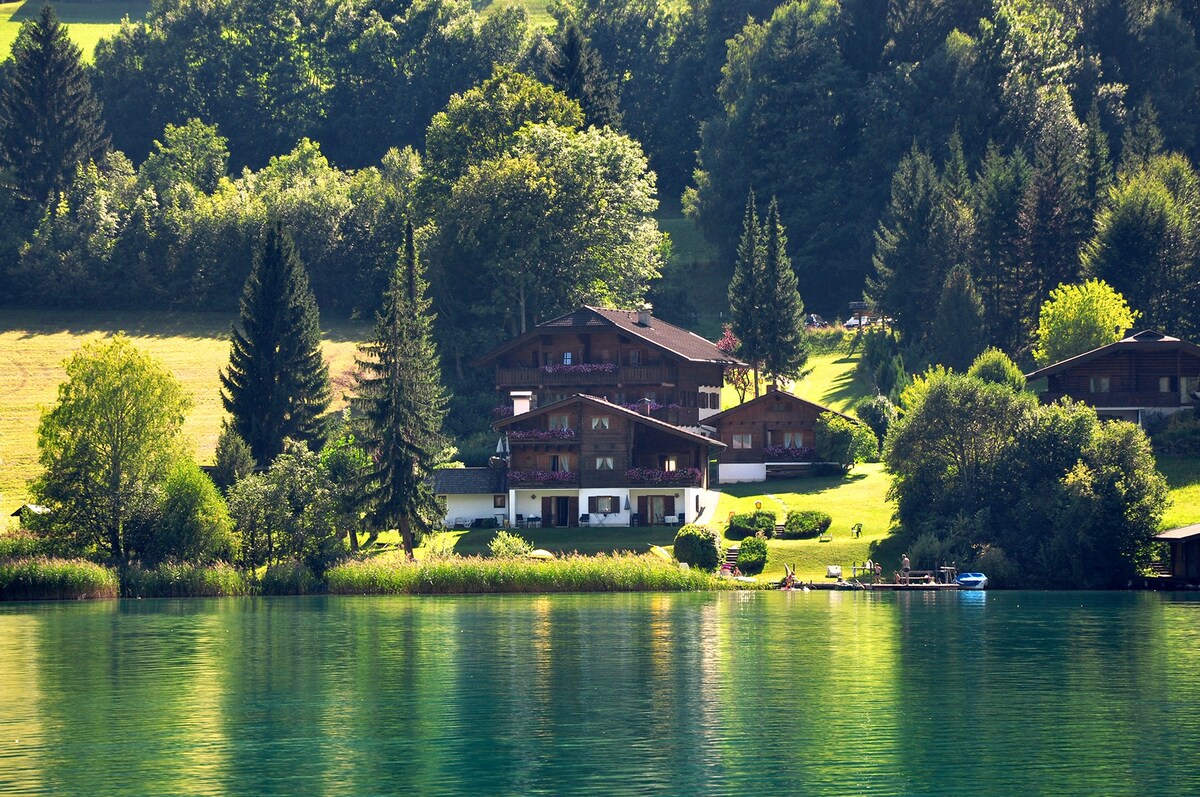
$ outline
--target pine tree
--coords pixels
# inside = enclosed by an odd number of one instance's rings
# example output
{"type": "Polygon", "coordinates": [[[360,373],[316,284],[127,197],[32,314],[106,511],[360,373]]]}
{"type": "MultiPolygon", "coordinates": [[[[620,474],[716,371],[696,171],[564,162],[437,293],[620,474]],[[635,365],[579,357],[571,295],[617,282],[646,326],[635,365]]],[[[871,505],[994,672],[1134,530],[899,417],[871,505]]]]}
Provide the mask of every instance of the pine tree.
{"type": "Polygon", "coordinates": [[[752,366],[755,396],[759,396],[759,375],[767,348],[763,323],[771,309],[769,303],[773,295],[766,283],[764,249],[754,193],[751,189],[747,202],[742,233],[728,295],[731,309],[731,330],[740,342],[739,355],[752,366]]]}
{"type": "Polygon", "coordinates": [[[777,200],[772,197],[764,227],[764,285],[768,302],[767,312],[763,314],[764,349],[763,358],[763,370],[772,378],[796,378],[808,360],[808,342],[803,326],[804,306],[798,290],[798,281],[786,252],[787,238],[780,218],[777,200]]]}
{"type": "Polygon", "coordinates": [[[1138,108],[1132,123],[1126,130],[1122,139],[1122,146],[1120,172],[1135,171],[1144,167],[1156,156],[1162,153],[1164,148],[1164,140],[1158,124],[1157,112],[1151,100],[1147,97],[1138,108]]]}
{"type": "Polygon", "coordinates": [[[1086,193],[1089,211],[1089,216],[1093,219],[1106,198],[1113,182],[1113,166],[1111,158],[1108,136],[1102,125],[1097,103],[1093,101],[1085,122],[1086,193]]]}
{"type": "Polygon", "coordinates": [[[72,178],[78,165],[101,155],[109,147],[101,116],[101,106],[93,94],[83,67],[80,48],[70,40],[49,5],[45,5],[38,19],[23,23],[12,49],[12,58],[7,81],[0,90],[0,165],[9,172],[12,187],[19,198],[41,206],[72,178]]]}
{"type": "Polygon", "coordinates": [[[610,78],[604,68],[599,54],[583,36],[575,23],[570,23],[565,28],[549,58],[547,73],[550,84],[578,102],[587,122],[598,127],[619,127],[621,120],[618,93],[615,81],[610,78]]]}
{"type": "Polygon", "coordinates": [[[330,402],[329,373],[321,353],[318,309],[308,281],[308,276],[289,234],[277,223],[269,227],[246,282],[240,304],[240,330],[235,325],[231,334],[231,354],[229,368],[221,374],[223,404],[233,417],[233,428],[249,445],[255,461],[265,466],[283,451],[284,438],[319,444],[322,436],[323,416],[330,402]]]}
{"type": "Polygon", "coordinates": [[[429,482],[430,471],[447,444],[441,430],[448,400],[440,379],[439,357],[432,336],[433,317],[414,247],[411,222],[406,226],[403,262],[393,273],[377,318],[373,338],[361,346],[360,373],[351,406],[361,417],[364,445],[373,455],[374,468],[369,477],[365,498],[372,506],[377,528],[399,527],[405,554],[412,559],[415,540],[438,516],[439,510],[429,482]]]}
{"type": "Polygon", "coordinates": [[[967,268],[960,265],[951,270],[944,284],[932,330],[935,358],[937,362],[955,370],[964,371],[985,347],[983,339],[983,306],[967,268]]]}
{"type": "Polygon", "coordinates": [[[989,145],[973,192],[975,225],[972,259],[975,279],[983,301],[987,339],[990,344],[1008,350],[1014,350],[1018,337],[1018,308],[1028,305],[1025,275],[1020,265],[1019,234],[1020,203],[1031,175],[1031,169],[1025,156],[1019,151],[1006,158],[994,145],[989,145]]]}

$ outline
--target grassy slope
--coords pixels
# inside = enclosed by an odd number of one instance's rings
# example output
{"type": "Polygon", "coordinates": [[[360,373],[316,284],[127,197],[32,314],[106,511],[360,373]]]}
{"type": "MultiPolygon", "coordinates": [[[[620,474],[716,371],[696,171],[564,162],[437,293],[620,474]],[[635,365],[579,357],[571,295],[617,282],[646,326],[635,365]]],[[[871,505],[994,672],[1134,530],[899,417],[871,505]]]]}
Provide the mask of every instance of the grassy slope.
{"type": "MultiPolygon", "coordinates": [[[[123,17],[128,16],[132,19],[144,17],[151,6],[148,0],[121,0],[115,1],[99,0],[95,2],[50,2],[59,19],[67,25],[70,38],[82,48],[84,60],[90,62],[97,42],[102,38],[110,36],[118,30],[123,17]]],[[[42,2],[24,2],[0,3],[0,54],[6,57],[23,21],[39,16],[42,2]]]]}
{"type": "Polygon", "coordinates": [[[495,10],[516,6],[523,6],[527,11],[531,24],[538,27],[551,28],[555,26],[555,21],[548,10],[552,0],[473,0],[474,7],[478,10],[490,9],[495,10]]]}
{"type": "Polygon", "coordinates": [[[1172,504],[1164,514],[1163,529],[1175,528],[1200,522],[1200,459],[1190,458],[1165,458],[1158,459],[1158,467],[1167,479],[1169,487],[1172,504]]]}
{"type": "MultiPolygon", "coordinates": [[[[58,383],[63,379],[62,362],[87,340],[122,330],[167,366],[192,394],[195,404],[183,430],[191,438],[200,461],[211,461],[223,412],[219,395],[219,370],[227,363],[230,316],[222,314],[148,312],[113,313],[60,312],[4,310],[0,322],[0,420],[0,509],[6,515],[26,499],[26,483],[37,471],[36,428],[41,409],[55,403],[58,383]]],[[[327,322],[323,345],[334,383],[334,397],[339,401],[348,388],[356,342],[370,331],[366,326],[327,322]]]]}

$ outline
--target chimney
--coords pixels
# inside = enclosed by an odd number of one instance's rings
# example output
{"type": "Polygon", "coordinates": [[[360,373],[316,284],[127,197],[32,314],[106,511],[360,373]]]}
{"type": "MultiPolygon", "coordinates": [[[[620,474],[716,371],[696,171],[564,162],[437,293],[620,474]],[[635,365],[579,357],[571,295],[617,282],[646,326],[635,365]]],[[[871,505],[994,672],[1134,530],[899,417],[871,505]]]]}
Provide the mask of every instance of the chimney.
{"type": "Polygon", "coordinates": [[[512,391],[510,394],[513,404],[513,415],[515,416],[527,413],[531,410],[532,391],[512,391]]]}
{"type": "Polygon", "coordinates": [[[649,303],[642,303],[638,309],[638,318],[637,325],[644,327],[651,327],[651,317],[652,305],[649,303]]]}

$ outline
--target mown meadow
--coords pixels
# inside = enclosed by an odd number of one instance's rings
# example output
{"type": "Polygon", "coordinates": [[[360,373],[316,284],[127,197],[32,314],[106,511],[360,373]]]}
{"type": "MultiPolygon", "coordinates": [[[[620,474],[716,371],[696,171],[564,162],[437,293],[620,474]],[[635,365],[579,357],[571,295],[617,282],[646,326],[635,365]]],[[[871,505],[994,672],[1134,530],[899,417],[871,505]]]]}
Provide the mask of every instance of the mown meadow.
{"type": "MultiPolygon", "coordinates": [[[[61,21],[67,25],[70,38],[81,48],[85,62],[91,62],[96,45],[100,39],[110,36],[117,31],[123,18],[137,19],[145,16],[151,4],[143,0],[98,0],[94,2],[49,2],[61,21]]],[[[21,23],[36,17],[44,3],[31,0],[20,2],[0,3],[0,57],[7,57],[19,31],[21,23]]]]}

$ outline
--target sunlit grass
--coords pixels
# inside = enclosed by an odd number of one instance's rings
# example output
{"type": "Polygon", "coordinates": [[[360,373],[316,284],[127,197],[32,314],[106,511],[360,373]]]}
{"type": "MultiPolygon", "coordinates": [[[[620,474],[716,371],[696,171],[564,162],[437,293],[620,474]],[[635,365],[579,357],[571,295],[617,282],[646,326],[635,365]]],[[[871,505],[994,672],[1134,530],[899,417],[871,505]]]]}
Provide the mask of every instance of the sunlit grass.
{"type": "Polygon", "coordinates": [[[1194,458],[1158,457],[1158,468],[1167,479],[1172,503],[1165,512],[1162,525],[1165,530],[1200,522],[1200,459],[1194,458]]]}
{"type": "Polygon", "coordinates": [[[478,10],[497,10],[517,6],[523,6],[528,13],[531,25],[536,27],[553,28],[556,24],[555,19],[550,15],[549,9],[553,0],[473,0],[474,7],[478,10]]]}
{"type": "MultiPolygon", "coordinates": [[[[61,22],[66,24],[69,38],[81,47],[85,62],[91,62],[96,45],[100,39],[111,36],[119,29],[122,18],[128,16],[132,19],[144,18],[149,10],[151,2],[135,0],[98,0],[94,2],[49,2],[61,22]]],[[[0,60],[7,57],[16,38],[22,21],[38,18],[43,2],[27,2],[0,3],[0,60]]]]}
{"type": "MultiPolygon", "coordinates": [[[[37,473],[36,429],[42,409],[55,403],[59,383],[65,378],[61,363],[88,340],[122,330],[132,337],[136,345],[147,350],[181,380],[195,402],[183,429],[201,462],[211,461],[224,412],[220,399],[219,372],[227,364],[229,353],[228,333],[233,316],[217,313],[128,312],[117,313],[5,310],[0,321],[0,425],[0,508],[6,516],[27,499],[26,482],[37,473]]],[[[335,406],[340,406],[351,382],[357,341],[370,333],[366,325],[324,320],[323,347],[333,381],[335,406]]]]}
{"type": "Polygon", "coordinates": [[[43,600],[109,598],[117,597],[119,587],[116,571],[82,559],[62,559],[42,557],[0,560],[0,600],[43,600]]]}

